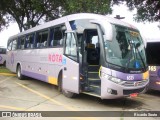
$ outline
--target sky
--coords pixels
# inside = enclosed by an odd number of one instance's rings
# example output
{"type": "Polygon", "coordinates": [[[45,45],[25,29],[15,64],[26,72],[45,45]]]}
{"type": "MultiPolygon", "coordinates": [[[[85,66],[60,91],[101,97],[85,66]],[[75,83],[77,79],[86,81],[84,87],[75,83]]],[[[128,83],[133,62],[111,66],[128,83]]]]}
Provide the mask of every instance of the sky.
{"type": "MultiPolygon", "coordinates": [[[[121,15],[119,16],[125,17],[125,19],[122,19],[122,20],[135,26],[138,28],[142,36],[146,39],[159,39],[160,41],[160,28],[159,30],[158,25],[160,25],[160,23],[156,22],[152,23],[145,22],[147,23],[138,23],[134,21],[133,20],[133,16],[136,12],[135,10],[131,12],[132,11],[129,11],[127,7],[124,5],[117,6],[117,5],[113,7],[113,11],[112,15],[109,16],[114,17],[117,15],[121,15]]],[[[0,46],[4,46],[5,48],[7,45],[7,41],[9,37],[18,33],[19,33],[19,29],[17,23],[12,23],[9,27],[5,29],[1,32],[0,33],[0,46]]]]}

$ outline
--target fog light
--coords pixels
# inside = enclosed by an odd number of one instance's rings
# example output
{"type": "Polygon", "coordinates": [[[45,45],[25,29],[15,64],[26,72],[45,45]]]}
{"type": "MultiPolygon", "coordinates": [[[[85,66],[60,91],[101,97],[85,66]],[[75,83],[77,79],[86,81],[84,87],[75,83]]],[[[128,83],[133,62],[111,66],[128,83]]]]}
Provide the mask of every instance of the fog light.
{"type": "Polygon", "coordinates": [[[112,89],[108,88],[107,91],[109,93],[113,92],[112,91],[112,89]]]}
{"type": "Polygon", "coordinates": [[[114,90],[110,88],[109,89],[108,87],[107,92],[111,94],[117,95],[117,90],[114,90]]]}

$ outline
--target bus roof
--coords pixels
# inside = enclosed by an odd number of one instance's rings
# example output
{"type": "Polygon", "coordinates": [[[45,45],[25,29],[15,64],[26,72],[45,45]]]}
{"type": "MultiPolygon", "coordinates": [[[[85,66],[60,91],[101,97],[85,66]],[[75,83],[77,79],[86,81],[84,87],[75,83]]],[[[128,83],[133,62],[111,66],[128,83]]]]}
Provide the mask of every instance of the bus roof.
{"type": "Polygon", "coordinates": [[[147,43],[160,42],[160,38],[158,39],[159,38],[155,39],[146,39],[147,43]]]}
{"type": "Polygon", "coordinates": [[[38,30],[43,29],[56,25],[64,23],[67,21],[77,20],[78,19],[89,19],[98,20],[102,20],[102,19],[107,21],[113,24],[115,24],[128,27],[130,28],[137,29],[136,27],[132,25],[117,19],[109,17],[109,16],[102,15],[90,13],[77,13],[79,14],[74,14],[66,16],[53,20],[49,22],[47,22],[43,24],[32,28],[22,32],[16,35],[10,37],[9,39],[11,39],[18,36],[24,35],[28,33],[34,32],[38,30]]]}

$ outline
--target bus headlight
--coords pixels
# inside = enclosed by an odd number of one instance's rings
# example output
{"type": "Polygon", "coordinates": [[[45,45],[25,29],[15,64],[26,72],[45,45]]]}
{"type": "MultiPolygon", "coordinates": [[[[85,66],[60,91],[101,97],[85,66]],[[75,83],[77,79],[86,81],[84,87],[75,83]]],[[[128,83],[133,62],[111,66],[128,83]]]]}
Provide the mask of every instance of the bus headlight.
{"type": "Polygon", "coordinates": [[[115,77],[109,76],[108,79],[109,80],[118,84],[122,82],[122,80],[115,77]]]}
{"type": "Polygon", "coordinates": [[[102,72],[101,75],[102,78],[105,78],[109,80],[118,84],[122,82],[122,80],[112,76],[110,76],[102,72]]]}

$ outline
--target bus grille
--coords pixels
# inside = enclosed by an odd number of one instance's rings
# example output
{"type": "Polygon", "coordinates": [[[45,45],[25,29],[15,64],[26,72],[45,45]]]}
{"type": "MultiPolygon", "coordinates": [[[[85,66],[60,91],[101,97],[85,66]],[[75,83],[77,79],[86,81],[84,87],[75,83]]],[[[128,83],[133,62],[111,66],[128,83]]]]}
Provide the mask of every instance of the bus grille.
{"type": "Polygon", "coordinates": [[[144,80],[142,81],[124,81],[121,85],[128,87],[138,86],[142,86],[146,84],[148,81],[149,80],[144,80]]]}
{"type": "Polygon", "coordinates": [[[142,92],[145,88],[146,87],[138,89],[128,90],[123,90],[123,95],[129,95],[133,93],[138,93],[142,92]]]}

